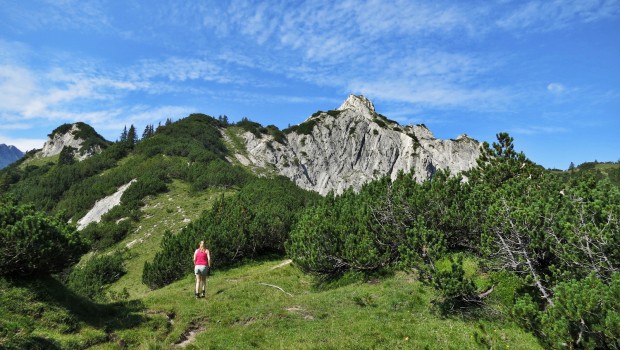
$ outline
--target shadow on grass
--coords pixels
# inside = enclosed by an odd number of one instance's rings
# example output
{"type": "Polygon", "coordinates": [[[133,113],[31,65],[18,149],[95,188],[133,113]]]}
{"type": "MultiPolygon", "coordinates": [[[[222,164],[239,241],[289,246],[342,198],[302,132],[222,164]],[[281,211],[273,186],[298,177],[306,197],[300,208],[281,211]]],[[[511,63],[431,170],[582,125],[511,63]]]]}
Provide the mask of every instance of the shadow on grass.
{"type": "Polygon", "coordinates": [[[359,271],[348,271],[340,274],[330,275],[314,275],[313,288],[317,291],[323,291],[335,289],[357,283],[365,283],[376,284],[387,278],[394,276],[394,271],[387,269],[382,270],[361,272],[359,271]]]}
{"type": "Polygon", "coordinates": [[[121,330],[137,327],[148,320],[144,313],[144,306],[141,301],[134,301],[120,302],[109,304],[98,304],[73,292],[53,277],[47,276],[24,279],[12,279],[10,283],[16,287],[26,289],[31,293],[32,299],[50,306],[65,310],[79,321],[83,322],[95,328],[103,330],[108,334],[121,330]]]}
{"type": "Polygon", "coordinates": [[[33,336],[28,337],[14,337],[6,344],[0,342],[0,348],[9,350],[10,349],[18,349],[41,350],[59,350],[63,348],[52,340],[49,340],[41,337],[33,336]]]}
{"type": "Polygon", "coordinates": [[[460,320],[468,322],[477,321],[485,321],[506,324],[510,323],[510,321],[502,311],[499,305],[492,304],[488,304],[480,300],[472,301],[468,301],[449,299],[443,299],[439,298],[431,301],[431,309],[439,316],[443,318],[460,320]]]}

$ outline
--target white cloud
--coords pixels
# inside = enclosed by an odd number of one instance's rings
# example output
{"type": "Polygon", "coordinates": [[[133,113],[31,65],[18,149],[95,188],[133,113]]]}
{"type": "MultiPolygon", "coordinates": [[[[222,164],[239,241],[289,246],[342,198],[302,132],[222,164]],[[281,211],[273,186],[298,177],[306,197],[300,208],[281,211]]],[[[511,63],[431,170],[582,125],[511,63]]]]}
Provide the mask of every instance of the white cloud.
{"type": "Polygon", "coordinates": [[[99,73],[68,72],[61,69],[53,68],[46,72],[35,71],[26,67],[15,65],[0,65],[0,97],[0,120],[5,122],[38,118],[57,120],[81,118],[79,120],[90,119],[95,120],[112,117],[116,115],[112,104],[108,104],[106,112],[93,111],[92,102],[101,100],[116,101],[129,91],[142,90],[148,90],[151,84],[147,81],[138,81],[122,80],[99,73]]]}
{"type": "Polygon", "coordinates": [[[406,81],[378,81],[374,82],[369,82],[353,83],[351,86],[351,91],[358,92],[365,95],[374,96],[382,100],[405,102],[427,107],[440,108],[465,108],[470,110],[483,111],[491,111],[502,109],[510,100],[510,94],[500,89],[482,88],[469,88],[465,87],[433,85],[425,82],[426,85],[416,85],[406,81]]]}
{"type": "Polygon", "coordinates": [[[205,59],[172,57],[164,60],[156,60],[152,59],[139,62],[137,66],[132,69],[135,72],[132,75],[134,79],[143,80],[149,80],[157,78],[164,78],[173,82],[183,82],[189,80],[197,80],[214,81],[224,83],[230,82],[233,79],[221,69],[218,65],[211,61],[205,59]]]}
{"type": "Polygon", "coordinates": [[[30,138],[15,138],[8,136],[0,134],[0,144],[12,145],[16,147],[23,152],[29,151],[33,149],[38,149],[42,148],[44,143],[45,143],[46,139],[30,138]]]}
{"type": "MultiPolygon", "coordinates": [[[[31,68],[35,50],[16,43],[0,42],[0,122],[18,123],[29,118],[44,118],[54,120],[82,120],[113,131],[127,123],[147,122],[154,113],[190,113],[185,107],[156,107],[160,104],[170,104],[168,97],[212,99],[262,103],[266,100],[289,103],[304,102],[307,98],[287,95],[288,85],[307,83],[347,93],[361,93],[407,110],[414,108],[490,111],[506,110],[524,100],[525,87],[516,87],[506,80],[509,60],[500,52],[490,52],[484,47],[484,36],[500,27],[514,32],[551,30],[604,19],[618,14],[618,0],[475,2],[433,2],[402,0],[388,2],[373,0],[316,1],[296,3],[272,2],[267,5],[247,0],[228,2],[207,0],[202,2],[166,1],[148,5],[128,4],[126,16],[140,22],[134,27],[127,26],[131,40],[149,44],[148,49],[166,47],[165,56],[149,56],[151,51],[140,52],[141,59],[124,62],[122,67],[115,67],[109,62],[80,62],[78,55],[70,53],[60,58],[35,60],[45,62],[43,67],[31,68]],[[24,60],[2,53],[2,48],[12,46],[19,49],[24,60]],[[221,90],[216,84],[228,85],[221,90]]],[[[99,26],[105,30],[106,37],[127,39],[121,31],[112,28],[115,18],[103,2],[64,0],[41,5],[40,10],[27,15],[26,5],[10,4],[0,11],[1,18],[10,17],[13,27],[22,17],[25,30],[52,28],[73,29],[99,26]],[[42,10],[49,10],[46,19],[42,10]]],[[[576,90],[557,82],[547,84],[548,93],[560,94],[576,90]]],[[[538,89],[527,96],[543,100],[546,91],[538,89]]]]}
{"type": "Polygon", "coordinates": [[[565,92],[566,91],[566,87],[563,84],[559,83],[549,83],[547,86],[547,90],[552,93],[557,94],[561,94],[565,92]]]}
{"type": "Polygon", "coordinates": [[[154,107],[148,106],[137,106],[128,111],[124,112],[123,118],[123,122],[127,121],[129,125],[132,123],[141,125],[144,124],[151,124],[157,121],[164,121],[169,118],[174,120],[185,117],[194,112],[197,112],[194,107],[184,106],[173,106],[169,105],[152,108],[154,107]]]}
{"type": "Polygon", "coordinates": [[[517,127],[512,129],[510,133],[513,134],[533,135],[540,134],[551,134],[564,133],[570,130],[564,127],[550,126],[528,126],[526,127],[517,127]]]}
{"type": "Polygon", "coordinates": [[[36,3],[28,2],[14,2],[4,3],[0,10],[0,14],[4,14],[4,17],[10,20],[10,25],[23,29],[33,30],[54,28],[69,29],[86,29],[98,31],[110,30],[111,26],[111,22],[107,14],[100,1],[84,0],[64,0],[60,1],[36,1],[36,3]]]}
{"type": "Polygon", "coordinates": [[[0,97],[0,111],[4,111],[6,113],[15,113],[21,111],[26,104],[30,103],[32,97],[36,92],[38,84],[35,75],[29,70],[22,67],[18,67],[9,65],[0,65],[0,97]]]}
{"type": "Polygon", "coordinates": [[[585,23],[594,22],[620,15],[620,2],[616,0],[534,0],[526,3],[520,6],[514,11],[507,16],[501,18],[496,22],[499,27],[509,29],[539,31],[545,31],[561,29],[569,26],[575,23],[585,23]]]}
{"type": "Polygon", "coordinates": [[[471,82],[501,66],[496,56],[461,52],[446,52],[426,44],[429,39],[450,37],[468,40],[484,31],[479,16],[488,16],[489,11],[485,6],[465,6],[458,4],[431,4],[401,0],[389,3],[370,1],[315,1],[292,5],[287,2],[265,6],[252,6],[252,2],[240,1],[223,7],[221,3],[208,5],[211,11],[205,11],[205,25],[210,29],[219,28],[223,17],[227,19],[226,30],[218,31],[228,46],[228,39],[239,38],[241,47],[227,50],[218,57],[226,62],[257,70],[279,74],[289,79],[306,81],[316,85],[341,88],[345,93],[351,91],[366,93],[372,98],[447,107],[496,108],[507,101],[507,88],[494,86],[471,86],[471,82]],[[385,91],[396,94],[392,98],[385,91]]]}
{"type": "Polygon", "coordinates": [[[457,5],[435,4],[400,0],[392,2],[367,1],[360,4],[356,1],[350,1],[350,10],[354,12],[356,24],[364,35],[376,36],[396,33],[407,34],[424,34],[436,32],[449,33],[459,29],[469,29],[473,24],[466,7],[458,7],[457,5]]]}
{"type": "Polygon", "coordinates": [[[2,129],[5,130],[27,130],[32,128],[31,124],[25,123],[6,123],[2,124],[2,129]]]}

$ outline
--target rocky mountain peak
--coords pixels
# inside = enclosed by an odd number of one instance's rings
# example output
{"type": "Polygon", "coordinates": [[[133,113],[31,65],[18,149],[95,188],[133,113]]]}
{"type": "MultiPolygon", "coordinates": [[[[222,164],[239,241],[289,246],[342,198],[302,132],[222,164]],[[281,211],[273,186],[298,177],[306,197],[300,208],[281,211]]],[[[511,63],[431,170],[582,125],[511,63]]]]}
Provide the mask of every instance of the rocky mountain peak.
{"type": "Polygon", "coordinates": [[[10,145],[0,144],[0,169],[5,167],[10,164],[22,158],[24,154],[18,149],[14,146],[10,145]]]}
{"type": "Polygon", "coordinates": [[[100,152],[103,148],[107,146],[108,142],[89,125],[81,122],[71,124],[64,124],[57,128],[48,136],[48,140],[44,144],[42,150],[37,153],[37,157],[50,157],[59,154],[66,147],[71,147],[75,149],[74,156],[80,161],[100,152]]]}
{"type": "Polygon", "coordinates": [[[355,95],[351,94],[342,104],[337,110],[343,111],[348,109],[363,115],[366,114],[376,114],[375,108],[373,104],[370,100],[365,97],[361,95],[355,95]]]}
{"type": "Polygon", "coordinates": [[[442,140],[435,138],[433,134],[424,124],[403,126],[391,121],[376,111],[371,101],[362,96],[350,95],[347,99],[336,111],[318,112],[299,126],[286,131],[284,140],[279,141],[270,136],[259,137],[249,131],[243,134],[246,152],[234,155],[239,162],[260,172],[266,169],[273,169],[279,174],[288,177],[300,187],[318,192],[324,196],[332,191],[338,195],[350,187],[358,191],[363,184],[386,175],[395,180],[399,172],[409,173],[418,181],[429,180],[438,169],[448,169],[453,174],[467,170],[475,166],[480,152],[480,143],[462,134],[456,140],[442,140]]]}

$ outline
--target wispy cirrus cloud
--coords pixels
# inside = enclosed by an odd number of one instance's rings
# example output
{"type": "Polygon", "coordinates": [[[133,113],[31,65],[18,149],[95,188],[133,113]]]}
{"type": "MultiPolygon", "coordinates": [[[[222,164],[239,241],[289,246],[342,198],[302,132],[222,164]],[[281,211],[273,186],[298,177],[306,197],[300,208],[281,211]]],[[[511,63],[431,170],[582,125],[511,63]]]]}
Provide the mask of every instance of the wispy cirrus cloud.
{"type": "Polygon", "coordinates": [[[122,108],[117,110],[96,112],[85,116],[84,119],[97,130],[110,131],[120,131],[126,126],[135,125],[138,130],[142,129],[148,124],[152,124],[159,120],[160,122],[170,118],[174,120],[186,116],[192,112],[196,112],[195,108],[187,106],[177,106],[165,105],[161,106],[137,105],[130,108],[122,108]]]}
{"type": "Polygon", "coordinates": [[[248,79],[227,69],[217,58],[212,59],[194,58],[169,57],[164,59],[154,59],[142,60],[125,70],[127,78],[133,81],[152,82],[161,80],[166,81],[172,84],[198,80],[227,84],[229,83],[240,84],[246,83],[248,79]]]}
{"type": "Polygon", "coordinates": [[[0,116],[3,120],[42,118],[54,119],[62,109],[71,109],[70,105],[96,100],[109,100],[121,93],[139,88],[138,84],[131,82],[118,80],[104,76],[88,75],[81,73],[73,73],[58,69],[53,69],[49,71],[40,71],[13,64],[0,65],[0,93],[3,97],[0,101],[0,116]]]}
{"type": "MultiPolygon", "coordinates": [[[[194,54],[142,59],[109,79],[127,85],[115,87],[119,91],[131,91],[130,84],[134,89],[154,94],[174,92],[207,93],[204,89],[182,83],[207,82],[240,86],[265,86],[264,73],[275,74],[285,78],[338,88],[345,93],[359,91],[380,98],[397,102],[407,101],[448,108],[470,108],[495,110],[517,98],[520,92],[511,87],[486,78],[501,66],[497,55],[462,49],[446,50],[433,45],[433,41],[477,41],[498,28],[510,31],[559,29],[574,23],[597,21],[618,14],[618,0],[550,1],[532,1],[522,4],[511,4],[510,11],[495,11],[503,7],[503,3],[476,2],[472,3],[411,1],[399,0],[388,3],[377,1],[344,1],[336,3],[324,0],[294,4],[287,2],[258,3],[243,0],[232,2],[207,1],[198,3],[178,1],[165,1],[149,6],[134,4],[127,6],[127,11],[139,12],[167,30],[157,40],[173,42],[181,30],[196,47],[194,54]],[[395,98],[381,92],[393,91],[395,98]],[[199,39],[206,30],[208,39],[199,39]]],[[[78,6],[70,0],[56,4],[44,4],[53,14],[47,19],[31,20],[34,24],[52,21],[61,27],[82,26],[104,26],[120,35],[122,31],[113,28],[113,20],[106,15],[106,6],[96,2],[86,2],[78,6]]],[[[48,97],[53,100],[81,92],[94,97],[93,91],[77,84],[48,97]]],[[[149,32],[157,30],[150,21],[145,21],[141,33],[133,33],[142,40],[153,37],[149,32]]],[[[114,87],[101,81],[94,91],[103,92],[114,87]]],[[[15,5],[4,11],[18,12],[19,6],[15,5]]],[[[554,84],[548,91],[560,93],[554,84]]]]}
{"type": "Polygon", "coordinates": [[[229,6],[215,5],[205,16],[205,27],[217,30],[224,40],[238,30],[262,59],[259,63],[233,49],[225,57],[232,62],[283,75],[290,79],[301,80],[322,86],[339,87],[344,93],[357,92],[391,101],[417,103],[454,108],[460,106],[481,108],[506,102],[507,87],[487,86],[471,86],[468,82],[481,76],[498,66],[497,57],[462,51],[449,52],[431,46],[419,38],[462,38],[463,34],[474,37],[482,32],[474,18],[477,14],[490,12],[485,8],[473,8],[452,3],[444,6],[423,2],[399,1],[388,3],[373,1],[347,1],[336,3],[325,1],[309,2],[294,6],[285,2],[268,6],[252,6],[252,2],[240,1],[229,6]],[[228,24],[222,26],[221,21],[213,20],[230,13],[228,24]],[[412,38],[392,45],[395,35],[412,38]],[[268,44],[268,50],[277,52],[275,60],[263,51],[268,44]]]}
{"type": "MultiPolygon", "coordinates": [[[[61,61],[36,70],[13,62],[9,70],[0,71],[0,93],[7,97],[0,102],[0,118],[57,118],[82,114],[96,120],[105,114],[98,109],[109,110],[108,118],[120,118],[132,112],[124,99],[130,93],[142,93],[161,96],[182,93],[194,96],[216,96],[213,86],[225,85],[234,89],[219,95],[240,96],[257,96],[246,91],[258,87],[280,87],[299,82],[337,89],[343,93],[360,93],[389,102],[417,105],[438,109],[463,109],[487,112],[502,110],[523,98],[523,89],[493,77],[507,66],[500,53],[479,52],[462,43],[477,43],[491,32],[502,29],[506,32],[537,31],[559,29],[574,23],[584,23],[601,20],[618,14],[618,0],[548,1],[530,1],[526,3],[486,2],[463,3],[398,0],[393,2],[348,0],[339,2],[323,0],[298,3],[285,2],[259,3],[247,0],[231,2],[207,1],[202,2],[164,1],[148,5],[133,3],[123,8],[130,13],[140,13],[140,25],[132,28],[136,40],[171,42],[177,41],[181,32],[195,48],[156,57],[146,55],[119,68],[106,62],[99,68],[75,66],[67,68],[61,61]],[[449,49],[439,43],[457,43],[449,49]]],[[[0,10],[15,22],[23,18],[26,28],[105,28],[110,36],[123,37],[123,31],[113,26],[117,18],[109,15],[110,3],[67,0],[59,2],[41,2],[41,11],[32,11],[18,4],[10,4],[0,10]]],[[[559,95],[568,91],[564,84],[553,82],[547,85],[547,91],[559,95]]],[[[295,95],[287,100],[300,100],[295,95]]]]}
{"type": "Polygon", "coordinates": [[[444,85],[426,81],[416,83],[406,80],[392,81],[356,82],[352,82],[349,90],[369,96],[374,96],[382,100],[404,102],[425,107],[445,109],[460,108],[470,110],[487,112],[491,111],[504,109],[511,100],[511,95],[510,91],[506,91],[499,88],[484,88],[462,87],[448,84],[444,85]]]}
{"type": "Polygon", "coordinates": [[[543,0],[527,1],[514,11],[496,21],[498,27],[511,30],[542,31],[547,31],[561,29],[575,23],[588,23],[610,18],[620,14],[620,2],[617,0],[555,0],[551,1],[543,0]]]}
{"type": "Polygon", "coordinates": [[[56,1],[36,0],[34,6],[23,6],[23,4],[16,2],[12,2],[4,3],[0,9],[0,13],[5,18],[9,18],[12,20],[3,24],[4,25],[21,31],[28,30],[34,30],[53,27],[53,28],[74,29],[101,31],[109,30],[112,26],[111,21],[102,2],[94,0],[68,0],[56,1]]]}
{"type": "Polygon", "coordinates": [[[510,133],[513,134],[529,135],[544,134],[553,134],[564,133],[569,132],[569,129],[565,127],[555,126],[527,126],[525,127],[516,127],[511,129],[510,133]]]}

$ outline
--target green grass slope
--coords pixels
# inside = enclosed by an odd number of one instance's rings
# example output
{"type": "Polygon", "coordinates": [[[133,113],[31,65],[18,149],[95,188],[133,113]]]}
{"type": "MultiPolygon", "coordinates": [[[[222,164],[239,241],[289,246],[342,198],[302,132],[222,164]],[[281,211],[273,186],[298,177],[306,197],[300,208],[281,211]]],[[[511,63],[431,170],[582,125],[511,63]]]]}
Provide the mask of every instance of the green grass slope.
{"type": "Polygon", "coordinates": [[[175,180],[168,187],[168,191],[159,195],[150,197],[144,200],[145,206],[141,208],[141,217],[136,229],[111,250],[118,250],[127,249],[129,254],[126,254],[125,266],[127,273],[118,281],[111,286],[110,290],[120,293],[126,290],[129,294],[129,298],[135,298],[145,294],[149,291],[148,287],[141,283],[143,266],[146,261],[152,261],[160,245],[163,236],[166,230],[176,233],[193,220],[197,219],[203,211],[209,209],[217,198],[235,193],[231,190],[211,189],[195,193],[191,192],[190,185],[184,182],[175,180]]]}
{"type": "MultiPolygon", "coordinates": [[[[466,317],[443,318],[432,305],[432,300],[437,297],[432,289],[421,284],[414,276],[402,272],[387,278],[365,282],[359,281],[343,286],[319,289],[314,287],[313,279],[284,259],[253,263],[225,271],[217,271],[208,279],[207,298],[197,300],[193,298],[193,275],[166,287],[149,293],[141,299],[148,313],[170,317],[166,327],[153,331],[141,325],[133,329],[118,332],[117,336],[127,342],[136,342],[145,347],[154,347],[158,344],[164,348],[181,343],[189,348],[212,349],[354,349],[396,349],[400,348],[429,349],[476,349],[488,347],[507,349],[535,349],[540,348],[535,338],[514,325],[491,319],[474,321],[468,321],[466,317]]],[[[99,348],[115,348],[107,345],[99,348]]]]}
{"type": "Polygon", "coordinates": [[[143,304],[139,300],[110,304],[98,304],[75,294],[51,276],[39,279],[7,279],[3,277],[0,280],[0,349],[86,349],[97,344],[115,344],[115,333],[122,329],[135,328],[141,324],[144,329],[156,327],[152,322],[158,322],[158,319],[145,317],[143,304]]]}
{"type": "Polygon", "coordinates": [[[2,298],[0,305],[0,347],[13,348],[69,349],[165,349],[181,346],[191,349],[441,349],[540,349],[536,339],[516,326],[492,317],[469,319],[466,315],[443,317],[433,305],[435,291],[419,282],[413,275],[398,271],[394,276],[366,281],[354,280],[329,287],[317,288],[312,277],[303,273],[286,259],[250,263],[240,267],[215,272],[207,280],[207,298],[196,300],[193,295],[194,276],[190,273],[183,279],[161,289],[145,293],[133,300],[110,304],[96,304],[74,295],[54,279],[27,283],[2,280],[0,286],[2,298]]]}

